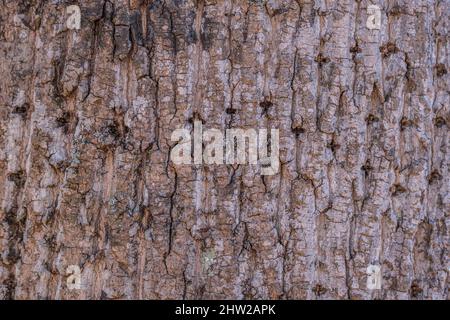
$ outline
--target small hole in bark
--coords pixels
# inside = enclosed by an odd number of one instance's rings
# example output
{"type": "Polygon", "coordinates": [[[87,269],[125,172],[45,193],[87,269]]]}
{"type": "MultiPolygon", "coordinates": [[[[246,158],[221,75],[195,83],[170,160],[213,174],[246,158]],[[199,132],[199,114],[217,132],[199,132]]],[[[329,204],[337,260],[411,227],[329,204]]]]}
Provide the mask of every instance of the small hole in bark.
{"type": "Polygon", "coordinates": [[[436,127],[440,128],[444,126],[445,124],[446,126],[446,122],[444,118],[439,116],[435,118],[434,122],[436,127]]]}
{"type": "Polygon", "coordinates": [[[316,61],[321,67],[324,64],[328,63],[331,60],[327,57],[326,57],[321,53],[319,53],[315,59],[315,63],[316,61]]]}
{"type": "Polygon", "coordinates": [[[397,48],[395,43],[391,42],[389,42],[384,45],[380,47],[380,51],[383,57],[385,58],[392,54],[396,53],[398,52],[398,48],[397,48]]]}
{"type": "Polygon", "coordinates": [[[259,103],[261,104],[259,104],[262,109],[262,113],[265,114],[267,114],[270,107],[271,108],[273,105],[274,104],[270,101],[266,99],[263,99],[265,100],[259,103]]]}
{"type": "Polygon", "coordinates": [[[429,175],[428,180],[429,184],[431,184],[438,181],[442,179],[442,175],[436,170],[435,170],[429,175]]]}
{"type": "Polygon", "coordinates": [[[323,286],[320,284],[315,284],[317,285],[313,288],[313,292],[314,292],[316,296],[320,296],[326,293],[327,291],[327,289],[323,286]]]}
{"type": "Polygon", "coordinates": [[[277,8],[273,10],[271,17],[275,17],[274,16],[282,14],[288,11],[288,9],[286,8],[277,8]]]}
{"type": "Polygon", "coordinates": [[[357,45],[356,45],[352,47],[351,46],[350,51],[352,53],[361,53],[362,51],[362,49],[357,45]]]}
{"type": "Polygon", "coordinates": [[[23,187],[25,183],[25,179],[23,170],[19,170],[19,171],[12,173],[11,172],[8,176],[8,180],[14,182],[15,184],[18,188],[22,188],[23,187]]]}
{"type": "Polygon", "coordinates": [[[232,108],[228,108],[224,111],[228,114],[235,114],[237,111],[237,109],[232,108]]]}
{"type": "Polygon", "coordinates": [[[412,286],[411,284],[410,292],[412,297],[418,297],[423,291],[423,290],[419,285],[417,282],[413,282],[412,286]]]}
{"type": "Polygon", "coordinates": [[[394,16],[398,16],[405,13],[404,9],[400,6],[399,5],[395,5],[389,12],[389,15],[394,16]]]}
{"type": "Polygon", "coordinates": [[[100,300],[110,300],[107,293],[106,292],[102,290],[101,293],[100,300]]]}
{"type": "Polygon", "coordinates": [[[15,107],[12,113],[16,114],[20,114],[22,115],[26,114],[29,108],[29,104],[27,103],[25,103],[21,106],[19,106],[15,107]]]}
{"type": "Polygon", "coordinates": [[[293,129],[292,127],[292,131],[296,136],[297,137],[301,136],[299,135],[305,132],[305,129],[301,127],[294,127],[293,129]]]}
{"type": "Polygon", "coordinates": [[[16,281],[12,272],[4,282],[4,285],[6,289],[6,294],[5,299],[10,300],[12,300],[16,285],[16,281]]]}
{"type": "Polygon", "coordinates": [[[71,114],[68,112],[64,112],[62,116],[56,119],[57,127],[65,127],[70,121],[71,114]]]}
{"type": "Polygon", "coordinates": [[[392,186],[391,191],[394,196],[396,196],[400,194],[405,193],[407,190],[403,186],[399,184],[396,184],[392,186]]]}
{"type": "Polygon", "coordinates": [[[379,118],[372,114],[369,114],[366,118],[367,125],[368,123],[369,125],[375,122],[378,122],[379,120],[379,118]]]}
{"type": "Polygon", "coordinates": [[[442,63],[440,63],[435,66],[436,70],[436,75],[439,77],[441,77],[445,75],[446,73],[447,75],[447,70],[444,64],[442,63]]]}
{"type": "Polygon", "coordinates": [[[7,258],[8,261],[12,264],[14,264],[20,260],[20,255],[16,248],[9,248],[9,252],[7,258]]]}
{"type": "Polygon", "coordinates": [[[44,237],[44,241],[48,248],[51,249],[55,249],[57,246],[56,236],[54,235],[45,235],[44,237]]]}
{"type": "Polygon", "coordinates": [[[405,117],[402,117],[401,121],[400,122],[400,127],[402,131],[407,128],[413,126],[413,121],[405,117]]]}
{"type": "Polygon", "coordinates": [[[118,127],[117,124],[114,123],[107,126],[106,129],[107,134],[113,136],[114,138],[118,138],[120,136],[120,132],[118,127]]]}
{"type": "Polygon", "coordinates": [[[335,142],[334,139],[332,141],[327,144],[327,148],[331,149],[333,153],[338,149],[339,149],[340,145],[335,142]]]}
{"type": "Polygon", "coordinates": [[[366,178],[370,172],[371,170],[372,172],[373,168],[370,164],[368,160],[360,169],[364,171],[366,178]]]}
{"type": "Polygon", "coordinates": [[[14,207],[7,211],[6,210],[5,216],[5,220],[7,224],[12,225],[17,221],[16,218],[17,213],[17,209],[18,208],[14,207]]]}

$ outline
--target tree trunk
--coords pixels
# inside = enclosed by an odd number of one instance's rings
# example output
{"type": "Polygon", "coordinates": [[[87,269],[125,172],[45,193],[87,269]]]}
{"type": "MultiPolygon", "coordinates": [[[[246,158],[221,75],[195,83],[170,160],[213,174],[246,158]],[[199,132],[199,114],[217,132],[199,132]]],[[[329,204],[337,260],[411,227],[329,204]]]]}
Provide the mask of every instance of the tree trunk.
{"type": "Polygon", "coordinates": [[[163,0],[80,0],[81,26],[77,26],[76,13],[67,9],[75,1],[3,0],[0,12],[0,191],[0,299],[182,299],[448,299],[449,265],[449,178],[448,174],[449,74],[449,1],[425,0],[372,1],[290,0],[163,0]],[[201,121],[205,130],[211,128],[275,128],[279,129],[280,167],[275,175],[260,175],[252,164],[176,165],[171,160],[172,132],[180,127],[192,131],[194,121],[201,121]],[[379,267],[381,288],[370,287],[369,279],[379,267]],[[367,7],[373,3],[380,8],[381,22],[377,29],[377,16],[367,7]],[[71,286],[74,275],[81,281],[80,286],[71,286]]]}

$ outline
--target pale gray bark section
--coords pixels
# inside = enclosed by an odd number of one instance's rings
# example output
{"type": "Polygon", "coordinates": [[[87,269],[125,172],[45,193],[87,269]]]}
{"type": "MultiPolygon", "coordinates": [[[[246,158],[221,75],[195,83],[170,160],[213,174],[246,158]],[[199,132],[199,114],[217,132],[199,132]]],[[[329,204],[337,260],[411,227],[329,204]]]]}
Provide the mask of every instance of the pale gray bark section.
{"type": "Polygon", "coordinates": [[[76,1],[2,0],[0,14],[0,298],[99,299],[225,298],[322,299],[447,299],[449,267],[449,179],[448,170],[449,80],[449,1],[428,0],[294,1],[211,1],[81,0],[81,30],[67,30],[65,9],[76,1]],[[181,127],[190,129],[198,118],[205,128],[280,128],[281,164],[278,175],[261,177],[251,166],[175,166],[169,159],[171,131],[181,127]],[[366,268],[371,264],[382,266],[382,290],[368,290],[366,268]],[[79,264],[82,272],[82,290],[67,290],[66,267],[79,264]],[[380,31],[366,28],[368,4],[380,5],[382,16],[380,31]]]}

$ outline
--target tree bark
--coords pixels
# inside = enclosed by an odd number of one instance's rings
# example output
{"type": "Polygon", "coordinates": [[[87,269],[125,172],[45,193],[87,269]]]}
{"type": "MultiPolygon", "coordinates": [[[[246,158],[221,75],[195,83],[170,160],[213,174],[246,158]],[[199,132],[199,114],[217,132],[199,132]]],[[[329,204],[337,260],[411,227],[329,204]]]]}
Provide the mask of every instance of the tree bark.
{"type": "Polygon", "coordinates": [[[75,1],[2,0],[0,18],[0,299],[448,299],[449,254],[449,178],[448,174],[449,74],[449,2],[433,0],[394,1],[268,0],[166,0],[89,0],[77,2],[81,10],[81,28],[68,28],[66,8],[75,1]],[[171,134],[177,127],[192,130],[194,120],[202,121],[204,128],[278,128],[280,132],[280,172],[263,177],[249,165],[176,165],[170,160],[171,134]],[[369,289],[367,268],[372,265],[381,267],[381,289],[369,289]],[[69,290],[67,268],[75,265],[80,267],[81,289],[69,290]],[[368,28],[368,6],[378,5],[381,12],[380,30],[368,28]]]}

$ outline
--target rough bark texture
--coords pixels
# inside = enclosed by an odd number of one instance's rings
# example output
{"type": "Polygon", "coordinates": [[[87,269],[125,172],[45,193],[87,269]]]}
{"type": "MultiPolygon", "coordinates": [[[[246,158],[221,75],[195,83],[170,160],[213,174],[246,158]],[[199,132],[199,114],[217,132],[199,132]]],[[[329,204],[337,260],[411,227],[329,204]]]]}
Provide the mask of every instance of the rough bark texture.
{"type": "Polygon", "coordinates": [[[449,274],[449,181],[448,168],[449,84],[449,0],[293,1],[191,1],[87,0],[77,2],[81,9],[81,30],[68,30],[66,8],[75,1],[4,0],[0,2],[0,298],[99,299],[233,298],[314,299],[448,299],[449,274]],[[280,173],[263,177],[248,165],[176,166],[169,160],[172,130],[191,127],[194,119],[202,120],[205,128],[280,128],[280,173]],[[366,268],[371,264],[382,266],[382,290],[368,290],[366,268]],[[81,266],[82,289],[68,291],[66,269],[70,264],[81,266]],[[379,4],[382,15],[380,31],[366,28],[368,4],[379,4]]]}

